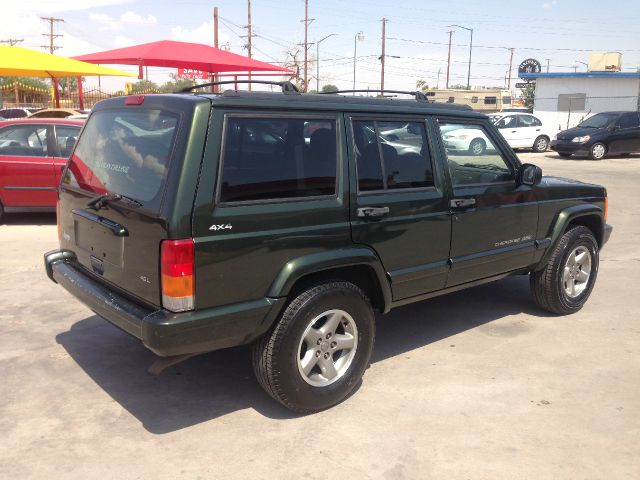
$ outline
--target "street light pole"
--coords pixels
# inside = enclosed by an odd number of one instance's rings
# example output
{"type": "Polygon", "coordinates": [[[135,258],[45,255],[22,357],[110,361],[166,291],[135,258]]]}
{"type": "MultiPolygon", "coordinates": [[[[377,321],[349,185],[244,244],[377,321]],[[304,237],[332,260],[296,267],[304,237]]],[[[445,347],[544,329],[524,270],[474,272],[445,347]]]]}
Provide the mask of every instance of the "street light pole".
{"type": "Polygon", "coordinates": [[[338,35],[333,33],[324,37],[316,42],[316,74],[316,91],[318,92],[320,91],[319,86],[319,65],[320,61],[319,52],[319,46],[321,42],[332,36],[338,35]]]}
{"type": "Polygon", "coordinates": [[[467,90],[470,90],[470,81],[471,61],[472,57],[473,35],[473,29],[471,28],[465,27],[460,25],[454,24],[455,25],[450,25],[447,27],[455,27],[460,28],[466,30],[470,32],[469,57],[468,64],[468,66],[467,90]]]}
{"type": "MultiPolygon", "coordinates": [[[[365,39],[364,34],[361,30],[355,35],[354,40],[354,54],[353,81],[353,90],[357,89],[356,88],[356,69],[357,47],[357,41],[361,41],[365,39]]],[[[355,95],[355,92],[352,94],[355,95]]]]}

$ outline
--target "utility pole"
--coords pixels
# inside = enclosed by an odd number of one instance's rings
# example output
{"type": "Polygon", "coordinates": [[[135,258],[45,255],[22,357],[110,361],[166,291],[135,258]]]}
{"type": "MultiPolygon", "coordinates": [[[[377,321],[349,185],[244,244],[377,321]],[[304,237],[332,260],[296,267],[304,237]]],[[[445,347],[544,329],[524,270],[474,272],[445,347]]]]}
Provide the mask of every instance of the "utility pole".
{"type": "Polygon", "coordinates": [[[381,21],[382,21],[382,53],[380,58],[381,60],[381,96],[384,97],[384,88],[385,66],[385,61],[386,53],[385,49],[386,37],[386,24],[388,20],[383,17],[381,21]]]}
{"type": "Polygon", "coordinates": [[[550,59],[546,59],[547,64],[546,67],[546,71],[548,74],[549,70],[550,64],[550,59]]]}
{"type": "Polygon", "coordinates": [[[304,21],[305,25],[304,53],[304,92],[307,93],[308,73],[308,26],[309,22],[308,17],[308,0],[305,0],[305,17],[304,21]]]}
{"type": "Polygon", "coordinates": [[[511,78],[512,64],[514,51],[515,49],[514,48],[510,48],[510,57],[508,74],[507,79],[507,90],[511,90],[511,78]]]}
{"type": "Polygon", "coordinates": [[[437,82],[436,89],[439,89],[439,81],[441,72],[441,68],[439,68],[437,74],[437,82]]]}
{"type": "MultiPolygon", "coordinates": [[[[247,36],[248,40],[247,48],[248,52],[248,57],[252,59],[252,31],[251,8],[251,0],[248,0],[248,24],[247,26],[248,32],[247,36]]],[[[251,91],[253,86],[249,82],[248,86],[248,90],[251,91]]],[[[248,76],[248,80],[251,81],[251,71],[249,71],[248,76]]]]}
{"type": "MultiPolygon", "coordinates": [[[[214,47],[219,49],[218,32],[218,8],[216,5],[214,8],[214,47]]],[[[217,79],[217,74],[211,74],[211,81],[216,83],[217,79]]],[[[216,85],[213,85],[211,88],[212,93],[217,93],[218,89],[216,85]]]]}
{"type": "Polygon", "coordinates": [[[0,43],[4,44],[7,43],[11,46],[13,46],[24,41],[24,39],[18,39],[10,38],[6,40],[0,40],[0,43]]]}
{"type": "Polygon", "coordinates": [[[64,35],[58,34],[54,34],[54,24],[60,22],[64,22],[64,20],[59,18],[49,17],[39,17],[43,20],[49,22],[50,26],[50,33],[46,34],[41,34],[44,36],[49,38],[49,45],[42,45],[41,48],[49,49],[49,53],[53,54],[55,50],[62,48],[54,45],[54,39],[64,35]]]}
{"type": "Polygon", "coordinates": [[[455,32],[451,31],[448,31],[449,37],[448,48],[447,69],[446,78],[445,89],[449,89],[450,68],[451,55],[452,35],[455,32]]]}
{"type": "Polygon", "coordinates": [[[308,39],[308,26],[315,19],[309,19],[308,14],[308,0],[305,0],[305,19],[301,21],[305,23],[304,53],[304,73],[303,71],[304,78],[304,82],[303,91],[306,92],[308,91],[308,50],[309,46],[308,39]]]}
{"type": "MultiPolygon", "coordinates": [[[[49,17],[39,17],[43,20],[49,22],[50,26],[50,30],[49,34],[41,34],[44,36],[49,38],[49,45],[43,45],[42,48],[48,49],[52,55],[56,49],[62,48],[54,45],[54,39],[63,36],[60,34],[54,34],[54,23],[64,22],[64,20],[59,18],[49,17]]],[[[53,105],[58,109],[60,104],[59,99],[58,87],[59,83],[57,78],[52,78],[53,96],[53,105]]]]}

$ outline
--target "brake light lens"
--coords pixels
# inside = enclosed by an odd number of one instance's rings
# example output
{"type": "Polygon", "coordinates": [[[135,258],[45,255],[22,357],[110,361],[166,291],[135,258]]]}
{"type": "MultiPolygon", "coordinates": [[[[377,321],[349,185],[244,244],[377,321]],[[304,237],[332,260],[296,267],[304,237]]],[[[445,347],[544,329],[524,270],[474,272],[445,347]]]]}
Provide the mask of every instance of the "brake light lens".
{"type": "Polygon", "coordinates": [[[609,205],[608,196],[605,196],[604,199],[604,219],[605,223],[607,222],[609,205]]]}
{"type": "Polygon", "coordinates": [[[192,238],[179,240],[164,240],[161,244],[161,268],[162,302],[163,307],[174,312],[193,310],[195,293],[194,270],[194,243],[192,238]]]}
{"type": "Polygon", "coordinates": [[[144,95],[130,95],[125,98],[125,105],[142,105],[144,101],[144,95]]]}

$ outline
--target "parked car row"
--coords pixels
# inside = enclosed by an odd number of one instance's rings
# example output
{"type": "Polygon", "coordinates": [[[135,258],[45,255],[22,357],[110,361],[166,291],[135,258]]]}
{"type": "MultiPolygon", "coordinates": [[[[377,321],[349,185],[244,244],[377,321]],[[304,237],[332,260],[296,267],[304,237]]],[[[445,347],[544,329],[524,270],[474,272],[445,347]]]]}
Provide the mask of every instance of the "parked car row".
{"type": "Polygon", "coordinates": [[[90,110],[83,109],[55,108],[6,108],[4,109],[0,109],[0,121],[4,121],[9,119],[30,118],[86,118],[86,117],[90,110]]]}
{"type": "Polygon", "coordinates": [[[37,119],[6,120],[0,124],[0,219],[4,212],[53,211],[57,200],[57,189],[62,171],[78,137],[83,121],[62,119],[37,119]]]}

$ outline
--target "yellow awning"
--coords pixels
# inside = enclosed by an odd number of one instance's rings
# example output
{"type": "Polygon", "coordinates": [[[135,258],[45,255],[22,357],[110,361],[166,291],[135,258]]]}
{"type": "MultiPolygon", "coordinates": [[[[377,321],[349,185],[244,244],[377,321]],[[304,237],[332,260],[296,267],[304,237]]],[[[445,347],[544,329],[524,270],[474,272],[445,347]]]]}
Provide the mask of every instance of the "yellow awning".
{"type": "Polygon", "coordinates": [[[0,76],[21,76],[54,78],[84,76],[129,76],[136,77],[137,73],[130,73],[75,60],[15,46],[0,46],[0,76]]]}

